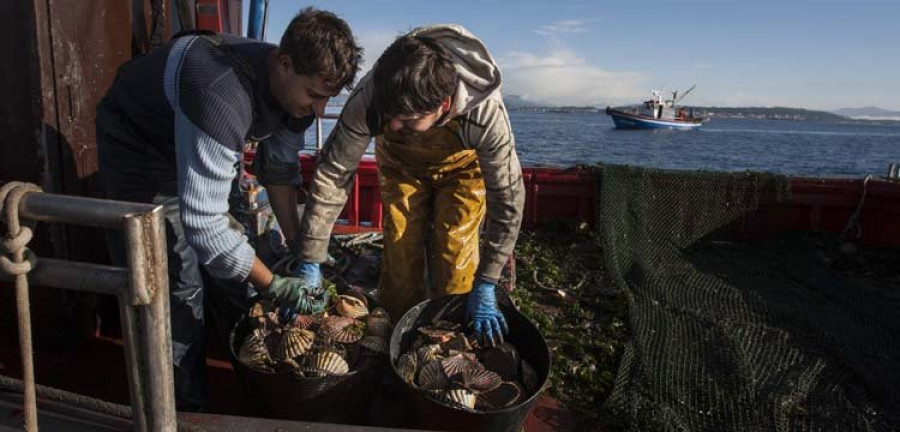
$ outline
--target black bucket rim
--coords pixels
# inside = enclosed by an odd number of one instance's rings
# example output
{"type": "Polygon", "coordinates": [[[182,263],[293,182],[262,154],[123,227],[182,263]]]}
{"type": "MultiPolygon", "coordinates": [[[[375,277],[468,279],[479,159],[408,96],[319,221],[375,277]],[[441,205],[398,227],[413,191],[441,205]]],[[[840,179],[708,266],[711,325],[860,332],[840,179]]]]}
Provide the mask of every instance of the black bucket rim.
{"type": "MultiPolygon", "coordinates": [[[[396,378],[400,381],[405,388],[410,389],[443,407],[471,414],[482,416],[493,416],[499,414],[505,414],[516,410],[535,401],[544,391],[549,386],[552,369],[552,356],[546,340],[535,324],[515,307],[508,295],[504,293],[498,293],[498,306],[505,315],[511,312],[519,316],[538,334],[547,354],[547,371],[541,384],[533,394],[523,401],[511,406],[496,410],[486,411],[479,411],[465,407],[461,407],[449,404],[433,397],[424,390],[405,381],[398,371],[395,364],[396,359],[393,350],[393,341],[395,337],[402,339],[400,323],[404,321],[408,314],[417,308],[422,307],[422,309],[430,302],[437,299],[426,299],[406,311],[394,325],[389,346],[389,359],[391,370],[396,378]]],[[[449,295],[444,297],[451,297],[464,298],[464,295],[449,295]]],[[[446,301],[455,301],[451,299],[446,301]]]]}

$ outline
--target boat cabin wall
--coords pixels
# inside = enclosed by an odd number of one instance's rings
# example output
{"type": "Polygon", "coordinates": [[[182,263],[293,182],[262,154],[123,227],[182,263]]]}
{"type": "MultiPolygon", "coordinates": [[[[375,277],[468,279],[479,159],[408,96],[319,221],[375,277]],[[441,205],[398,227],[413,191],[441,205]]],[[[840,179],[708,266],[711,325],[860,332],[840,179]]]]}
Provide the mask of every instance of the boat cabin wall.
{"type": "MultiPolygon", "coordinates": [[[[9,0],[0,2],[0,52],[4,56],[0,70],[0,131],[0,182],[25,181],[38,184],[44,191],[70,195],[93,196],[97,194],[97,175],[98,163],[95,130],[95,108],[113,80],[117,67],[149,46],[139,41],[150,40],[153,4],[162,5],[164,0],[80,0],[74,1],[9,0]],[[133,29],[132,22],[141,24],[133,29]]],[[[52,257],[81,261],[104,263],[108,261],[103,234],[99,230],[72,226],[51,226],[38,223],[34,238],[28,245],[40,257],[52,257]]],[[[86,296],[34,286],[31,291],[33,322],[59,319],[64,313],[78,315],[72,308],[86,296]]],[[[0,284],[0,316],[5,327],[15,333],[14,290],[0,284]]],[[[156,20],[162,23],[168,33],[167,20],[156,20]]],[[[94,320],[91,311],[85,319],[94,320]]],[[[36,342],[43,336],[35,334],[36,342]]]]}
{"type": "MultiPolygon", "coordinates": [[[[113,80],[117,67],[149,46],[139,41],[149,40],[149,36],[134,38],[151,27],[153,3],[163,0],[120,1],[116,0],[44,1],[43,0],[0,1],[0,46],[4,57],[0,90],[4,96],[0,101],[0,120],[4,133],[0,140],[0,182],[15,180],[33,182],[49,192],[93,197],[97,192],[96,176],[98,165],[94,120],[96,106],[113,80]],[[134,30],[131,22],[139,23],[134,30]]],[[[95,230],[66,227],[54,231],[51,240],[44,239],[44,245],[52,245],[50,250],[38,250],[38,254],[90,261],[105,260],[105,250],[95,230]]],[[[46,237],[49,230],[43,229],[36,234],[46,237]]],[[[167,33],[160,36],[165,40],[167,33]]]]}

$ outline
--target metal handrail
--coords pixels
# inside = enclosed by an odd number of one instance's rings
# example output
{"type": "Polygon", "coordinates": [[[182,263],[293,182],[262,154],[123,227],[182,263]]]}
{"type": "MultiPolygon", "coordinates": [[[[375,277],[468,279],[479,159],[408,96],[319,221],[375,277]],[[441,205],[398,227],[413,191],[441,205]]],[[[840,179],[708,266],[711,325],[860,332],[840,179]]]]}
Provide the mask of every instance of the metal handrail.
{"type": "Polygon", "coordinates": [[[316,152],[320,151],[322,147],[323,139],[322,120],[326,119],[329,120],[338,120],[341,116],[338,114],[329,114],[327,113],[316,117],[316,152]]]}
{"type": "MultiPolygon", "coordinates": [[[[127,268],[44,258],[27,274],[29,282],[40,285],[73,290],[117,295],[122,321],[122,327],[134,426],[136,431],[175,431],[177,426],[174,392],[166,246],[162,206],[78,197],[39,192],[28,192],[23,195],[18,205],[19,216],[26,219],[112,229],[125,230],[127,249],[127,268]]],[[[0,280],[14,280],[8,275],[0,274],[0,280]]],[[[29,385],[34,386],[32,375],[29,385]]]]}

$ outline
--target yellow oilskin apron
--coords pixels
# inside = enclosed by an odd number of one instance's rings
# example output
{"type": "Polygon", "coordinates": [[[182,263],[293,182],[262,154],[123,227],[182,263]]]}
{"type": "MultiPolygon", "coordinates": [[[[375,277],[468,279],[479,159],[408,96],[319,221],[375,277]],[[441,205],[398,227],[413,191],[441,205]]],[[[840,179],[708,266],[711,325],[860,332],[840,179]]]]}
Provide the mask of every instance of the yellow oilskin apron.
{"type": "Polygon", "coordinates": [[[379,300],[392,316],[398,318],[410,308],[426,298],[436,295],[465,293],[471,290],[479,259],[479,228],[485,214],[485,186],[475,150],[465,150],[460,138],[458,121],[452,120],[446,124],[415,135],[392,132],[386,124],[383,135],[376,137],[376,154],[384,218],[383,226],[384,248],[378,291],[379,300]],[[428,270],[430,282],[426,280],[426,237],[429,233],[432,253],[428,270]]]}

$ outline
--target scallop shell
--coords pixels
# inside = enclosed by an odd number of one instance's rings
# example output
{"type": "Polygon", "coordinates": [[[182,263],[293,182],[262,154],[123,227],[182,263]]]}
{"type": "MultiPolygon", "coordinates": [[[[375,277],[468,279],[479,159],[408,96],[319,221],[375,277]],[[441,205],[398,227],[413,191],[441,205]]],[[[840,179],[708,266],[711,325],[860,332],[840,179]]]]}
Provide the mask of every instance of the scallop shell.
{"type": "Polygon", "coordinates": [[[263,371],[273,371],[274,363],[270,355],[265,342],[265,333],[258,328],[248,337],[240,347],[238,356],[241,362],[251,368],[263,371]]]}
{"type": "Polygon", "coordinates": [[[471,409],[475,409],[476,397],[472,392],[464,389],[454,389],[443,393],[444,400],[449,402],[454,405],[471,409]]]}
{"type": "Polygon", "coordinates": [[[297,315],[293,321],[293,326],[299,328],[308,330],[313,328],[316,324],[317,320],[314,316],[308,315],[297,315]]]}
{"type": "Polygon", "coordinates": [[[442,351],[440,345],[434,344],[426,345],[421,347],[416,351],[418,359],[421,364],[426,364],[432,361],[440,359],[442,351]]]}
{"type": "Polygon", "coordinates": [[[477,408],[485,410],[495,410],[505,408],[513,405],[517,403],[522,395],[522,390],[515,382],[503,382],[496,388],[490,391],[484,392],[477,395],[477,408]]]}
{"type": "Polygon", "coordinates": [[[276,327],[280,325],[280,318],[277,312],[273,310],[266,313],[267,322],[272,325],[276,327]]]}
{"type": "Polygon", "coordinates": [[[414,353],[406,353],[400,356],[397,361],[397,370],[399,375],[408,383],[413,384],[416,375],[418,363],[417,357],[414,353]]]}
{"type": "Polygon", "coordinates": [[[419,373],[417,382],[420,388],[427,390],[444,390],[449,387],[450,383],[442,368],[440,361],[436,360],[425,364],[419,373]]]}
{"type": "Polygon", "coordinates": [[[483,366],[479,363],[474,355],[469,353],[459,353],[449,357],[445,358],[441,360],[441,365],[445,374],[452,379],[459,375],[473,371],[482,370],[483,366]]]}
{"type": "Polygon", "coordinates": [[[473,348],[469,342],[465,335],[457,334],[457,335],[445,343],[441,344],[442,348],[447,351],[469,352],[473,350],[473,348]]]}
{"type": "Polygon", "coordinates": [[[329,374],[333,374],[337,375],[349,373],[349,366],[345,360],[337,353],[333,351],[324,351],[313,355],[311,362],[311,366],[313,370],[320,371],[329,374]]]}
{"type": "Polygon", "coordinates": [[[281,344],[283,331],[280,327],[276,327],[271,331],[267,331],[264,340],[268,351],[273,358],[279,356],[281,352],[280,348],[281,344]]]}
{"type": "Polygon", "coordinates": [[[309,378],[323,378],[327,376],[327,373],[319,370],[308,368],[304,368],[306,369],[299,370],[300,377],[309,378]]]}
{"type": "Polygon", "coordinates": [[[343,343],[354,343],[359,341],[365,336],[365,325],[363,322],[356,320],[356,322],[346,327],[335,333],[333,337],[335,341],[343,343]]]}
{"type": "Polygon", "coordinates": [[[497,347],[487,348],[478,352],[478,356],[479,360],[486,368],[499,374],[504,381],[514,381],[518,380],[518,372],[520,360],[517,350],[510,343],[504,343],[497,347]]]}
{"type": "Polygon", "coordinates": [[[359,345],[374,353],[379,354],[386,354],[389,352],[387,343],[385,339],[379,336],[365,336],[359,341],[359,345]]]}
{"type": "Polygon", "coordinates": [[[365,301],[357,297],[349,295],[339,295],[336,304],[336,309],[339,314],[345,317],[354,318],[359,318],[369,314],[368,308],[365,301]]]}
{"type": "Polygon", "coordinates": [[[295,359],[291,358],[285,358],[283,361],[284,364],[292,370],[300,368],[301,366],[295,359]]]}
{"type": "Polygon", "coordinates": [[[292,376],[296,378],[302,378],[306,376],[305,371],[304,373],[304,368],[301,363],[293,359],[285,359],[284,363],[289,369],[292,376]]]}
{"type": "Polygon", "coordinates": [[[456,322],[449,321],[445,320],[439,320],[428,327],[435,329],[445,330],[452,331],[459,331],[462,327],[462,325],[456,322]]]}
{"type": "Polygon", "coordinates": [[[466,389],[471,391],[474,393],[487,392],[495,389],[501,385],[503,381],[499,375],[489,370],[483,369],[466,369],[461,375],[462,386],[466,389]]]}
{"type": "Polygon", "coordinates": [[[248,314],[251,319],[256,319],[264,317],[265,311],[264,305],[260,302],[255,302],[251,307],[248,314]]]}
{"type": "Polygon", "coordinates": [[[466,335],[466,339],[470,346],[471,346],[473,350],[478,350],[482,348],[480,344],[477,339],[473,336],[466,335]]]}
{"type": "Polygon", "coordinates": [[[282,359],[292,359],[303,355],[309,350],[313,343],[315,335],[313,332],[296,327],[289,327],[284,333],[281,340],[280,352],[282,359]]]}
{"type": "Polygon", "coordinates": [[[418,332],[424,335],[431,341],[434,343],[442,344],[448,342],[452,339],[457,336],[456,332],[452,330],[439,329],[426,327],[418,327],[418,332]]]}
{"type": "Polygon", "coordinates": [[[347,317],[336,316],[332,316],[324,319],[321,324],[320,331],[324,337],[342,343],[354,343],[360,340],[365,335],[365,323],[355,319],[347,317]]]}
{"type": "Polygon", "coordinates": [[[381,317],[376,317],[370,315],[365,320],[367,327],[367,333],[371,335],[379,336],[383,338],[387,339],[390,329],[390,322],[387,318],[381,317]]]}

